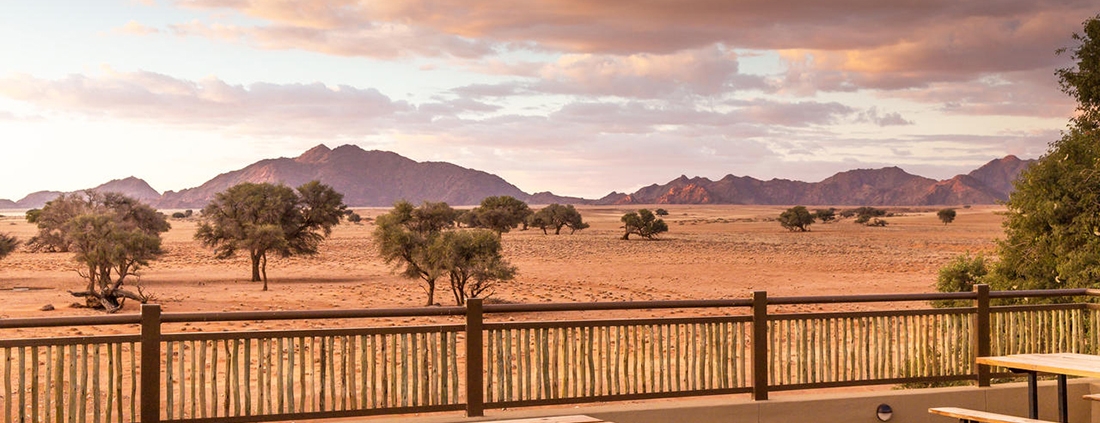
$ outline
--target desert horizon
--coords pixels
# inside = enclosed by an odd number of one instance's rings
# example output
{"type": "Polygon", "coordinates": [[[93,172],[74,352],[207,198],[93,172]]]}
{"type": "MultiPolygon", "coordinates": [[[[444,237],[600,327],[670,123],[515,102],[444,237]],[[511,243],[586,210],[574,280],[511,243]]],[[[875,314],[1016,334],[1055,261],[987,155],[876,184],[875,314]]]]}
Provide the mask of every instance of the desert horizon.
{"type": "MultiPolygon", "coordinates": [[[[775,206],[696,206],[660,205],[670,212],[665,218],[670,230],[655,240],[621,240],[620,215],[636,207],[584,206],[577,208],[592,227],[572,234],[544,235],[537,229],[511,231],[503,235],[504,257],[519,268],[515,280],[501,283],[489,301],[532,303],[746,298],[755,290],[766,290],[772,296],[934,292],[938,269],[959,254],[991,253],[1001,230],[1003,206],[978,206],[957,209],[957,220],[945,225],[936,216],[937,208],[894,208],[887,227],[869,227],[844,219],[828,224],[815,223],[807,233],[787,232],[774,219],[786,208],[775,206]]],[[[341,223],[322,245],[319,255],[269,259],[268,270],[270,291],[260,291],[260,283],[250,282],[247,257],[220,260],[193,239],[197,217],[169,220],[173,228],[163,235],[166,254],[126,283],[139,283],[167,312],[293,310],[343,308],[422,307],[425,296],[419,281],[402,278],[381,261],[371,242],[372,220],[388,208],[355,208],[365,218],[362,224],[341,223]]],[[[0,262],[0,292],[6,292],[1,318],[102,314],[94,310],[68,307],[77,300],[66,292],[84,286],[71,253],[33,253],[21,248],[0,262]],[[56,308],[52,311],[41,311],[46,304],[56,308]]],[[[0,217],[0,230],[25,240],[37,230],[21,216],[0,217]]],[[[442,305],[454,305],[447,288],[441,286],[435,301],[442,305]]],[[[136,313],[138,303],[129,301],[120,313],[136,313]]],[[[847,309],[871,305],[843,305],[847,309]]]]}

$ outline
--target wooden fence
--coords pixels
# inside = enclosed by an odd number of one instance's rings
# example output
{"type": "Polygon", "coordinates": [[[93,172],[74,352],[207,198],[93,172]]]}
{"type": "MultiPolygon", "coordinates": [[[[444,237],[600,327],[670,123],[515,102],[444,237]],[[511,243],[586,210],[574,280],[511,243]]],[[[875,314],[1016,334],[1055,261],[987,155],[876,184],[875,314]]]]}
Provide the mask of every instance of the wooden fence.
{"type": "Polygon", "coordinates": [[[934,383],[971,380],[982,386],[1007,373],[974,364],[974,358],[982,355],[1045,352],[1100,353],[1100,310],[1086,302],[1046,305],[992,306],[1000,298],[1058,297],[1078,300],[1099,293],[1089,290],[991,292],[983,286],[970,293],[768,298],[765,292],[755,292],[752,299],[569,304],[485,304],[475,298],[465,307],[398,309],[162,314],[158,305],[143,305],[141,314],[79,318],[0,319],[0,328],[127,325],[140,328],[139,334],[6,340],[0,331],[0,367],[4,380],[0,389],[1,423],[245,422],[465,410],[471,416],[481,415],[485,407],[510,407],[651,398],[747,393],[762,401],[770,391],[878,384],[934,383]],[[846,312],[778,313],[776,307],[807,304],[928,302],[936,300],[969,300],[974,305],[960,308],[846,312]],[[160,333],[166,328],[217,321],[332,320],[338,328],[248,331],[160,333]],[[676,317],[554,320],[555,314],[600,311],[603,315],[660,309],[706,309],[711,317],[676,317]],[[407,317],[428,317],[444,323],[412,326],[384,325],[407,317]]]}

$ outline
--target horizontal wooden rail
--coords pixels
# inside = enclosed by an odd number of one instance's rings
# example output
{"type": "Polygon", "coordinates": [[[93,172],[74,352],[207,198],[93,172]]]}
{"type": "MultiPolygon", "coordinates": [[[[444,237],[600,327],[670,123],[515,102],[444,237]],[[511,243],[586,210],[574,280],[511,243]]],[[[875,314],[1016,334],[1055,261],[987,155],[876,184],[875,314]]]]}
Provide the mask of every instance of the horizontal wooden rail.
{"type": "Polygon", "coordinates": [[[142,314],[0,320],[0,329],[130,325],[135,334],[0,339],[0,422],[34,421],[112,423],[128,421],[186,423],[239,423],[463,410],[475,417],[487,407],[512,407],[743,393],[766,400],[768,392],[884,384],[988,383],[988,379],[1010,376],[1005,370],[975,364],[973,358],[980,355],[1045,352],[1100,353],[1100,304],[1082,301],[1100,295],[1100,289],[993,291],[980,285],[976,292],[769,297],[762,291],[742,299],[518,304],[485,304],[475,297],[464,307],[437,307],[251,312],[161,313],[158,305],[143,305],[142,314]],[[966,307],[779,313],[788,305],[937,302],[947,300],[973,302],[966,307]],[[211,331],[191,330],[202,323],[307,320],[312,328],[211,331]],[[616,313],[602,313],[589,320],[571,312],[641,312],[705,308],[699,316],[615,318],[616,313]],[[996,305],[1001,299],[1062,298],[1076,303],[996,305]],[[416,325],[394,325],[415,317],[416,325]]]}

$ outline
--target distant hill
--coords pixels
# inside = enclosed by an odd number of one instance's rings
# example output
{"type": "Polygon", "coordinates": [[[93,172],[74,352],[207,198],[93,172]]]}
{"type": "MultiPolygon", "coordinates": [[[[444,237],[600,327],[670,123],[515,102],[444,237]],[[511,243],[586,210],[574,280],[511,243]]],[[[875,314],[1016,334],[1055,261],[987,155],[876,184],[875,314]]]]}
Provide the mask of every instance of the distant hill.
{"type": "MultiPolygon", "coordinates": [[[[118,192],[139,200],[146,203],[151,204],[157,201],[161,198],[161,194],[155,190],[147,183],[143,180],[132,176],[122,179],[118,179],[110,181],[90,189],[98,191],[109,192],[118,192]]],[[[31,194],[13,203],[15,205],[10,208],[41,208],[48,202],[65,193],[57,191],[40,191],[31,194]]],[[[5,200],[0,200],[0,208],[8,208],[3,206],[5,200]]]]}
{"type": "MultiPolygon", "coordinates": [[[[838,173],[820,182],[813,183],[783,179],[761,180],[746,176],[728,175],[716,181],[707,178],[682,176],[664,184],[652,184],[629,194],[613,192],[599,199],[558,196],[549,192],[528,194],[496,175],[443,162],[418,162],[387,151],[367,151],[351,144],[332,149],[319,145],[294,158],[264,159],[241,169],[221,174],[197,187],[160,194],[144,181],[135,177],[111,181],[92,189],[120,192],[162,209],[202,208],[219,192],[239,183],[281,183],[294,187],[312,180],[319,180],[344,194],[346,203],[353,206],[389,206],[402,198],[417,204],[424,201],[444,201],[452,205],[475,205],[488,196],[509,195],[534,205],[555,203],[604,205],[655,204],[851,205],[893,206],[993,204],[1007,199],[1019,174],[1035,161],[1009,156],[994,160],[967,174],[941,181],[910,174],[897,167],[852,170],[838,173]]],[[[63,193],[55,191],[40,191],[18,201],[0,200],[0,208],[38,208],[63,193]]]]}
{"type": "Polygon", "coordinates": [[[443,162],[417,162],[391,152],[379,151],[366,151],[355,145],[346,145],[333,149],[320,145],[307,151],[297,158],[284,158],[263,160],[239,170],[222,174],[198,187],[175,192],[167,191],[155,205],[159,208],[199,208],[205,205],[215,194],[241,182],[266,183],[282,183],[294,187],[312,180],[319,180],[345,195],[344,202],[354,206],[389,206],[401,198],[416,203],[427,201],[443,201],[453,205],[465,205],[478,204],[484,197],[506,195],[525,200],[530,196],[496,175],[443,162]]]}
{"type": "Polygon", "coordinates": [[[16,202],[16,208],[41,208],[45,203],[54,199],[63,194],[63,192],[55,191],[40,191],[29,194],[16,202]]]}
{"type": "Polygon", "coordinates": [[[764,181],[749,177],[727,176],[717,181],[699,177],[693,178],[681,177],[662,185],[650,185],[630,194],[613,193],[591,203],[598,204],[747,204],[772,205],[865,205],[869,206],[920,205],[993,204],[1007,199],[1013,188],[1012,183],[1034,160],[1021,160],[1013,155],[990,162],[967,175],[959,175],[949,180],[939,181],[910,174],[897,167],[874,169],[859,169],[839,173],[820,182],[812,183],[779,179],[764,181]]]}

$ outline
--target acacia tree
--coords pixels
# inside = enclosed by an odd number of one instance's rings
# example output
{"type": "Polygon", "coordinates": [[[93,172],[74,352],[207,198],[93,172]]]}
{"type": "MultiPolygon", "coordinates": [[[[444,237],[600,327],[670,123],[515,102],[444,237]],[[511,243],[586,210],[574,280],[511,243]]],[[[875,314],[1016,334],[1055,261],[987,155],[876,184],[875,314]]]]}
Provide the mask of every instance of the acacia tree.
{"type": "Polygon", "coordinates": [[[491,231],[482,229],[447,231],[436,238],[429,250],[429,254],[437,265],[447,273],[456,305],[464,305],[468,298],[476,298],[491,295],[495,282],[513,279],[517,269],[506,261],[501,255],[501,244],[499,236],[491,231]]]}
{"type": "Polygon", "coordinates": [[[16,237],[4,233],[0,233],[0,259],[2,259],[14,251],[19,244],[20,243],[16,237]]]}
{"type": "Polygon", "coordinates": [[[955,209],[947,208],[937,211],[937,217],[946,225],[953,222],[957,214],[955,209]]]}
{"type": "Polygon", "coordinates": [[[804,232],[809,231],[809,226],[813,223],[815,219],[814,215],[810,213],[806,207],[802,206],[796,206],[786,210],[780,214],[778,221],[782,227],[790,231],[795,231],[804,232]]]}
{"type": "Polygon", "coordinates": [[[1084,21],[1084,31],[1072,37],[1079,44],[1068,50],[1076,65],[1056,71],[1062,91],[1076,99],[1078,113],[1060,139],[1051,143],[1049,151],[1021,174],[1006,205],[1008,210],[1005,226],[1005,238],[998,243],[999,260],[991,275],[991,285],[999,289],[1028,289],[1094,287],[1100,278],[1100,186],[1096,182],[1100,175],[1100,95],[1100,15],[1084,21]]]}
{"type": "Polygon", "coordinates": [[[538,228],[542,230],[544,234],[547,234],[549,228],[553,228],[556,235],[560,234],[562,227],[570,227],[571,233],[588,228],[590,224],[584,223],[581,214],[577,211],[573,205],[562,205],[554,203],[544,207],[528,217],[527,221],[529,226],[538,228]]]}
{"type": "Polygon", "coordinates": [[[252,282],[263,281],[263,291],[268,290],[266,267],[269,251],[283,256],[316,254],[322,241],[331,234],[332,228],[339,223],[346,210],[342,194],[317,181],[311,181],[293,190],[285,185],[246,183],[241,183],[215,195],[215,199],[202,210],[202,218],[194,237],[205,246],[213,248],[217,258],[222,259],[232,257],[240,250],[248,252],[252,268],[252,282]]]}
{"type": "Polygon", "coordinates": [[[507,232],[525,222],[527,218],[533,213],[527,204],[511,196],[491,196],[483,199],[479,206],[471,210],[469,215],[464,216],[469,226],[489,229],[497,233],[498,237],[503,233],[507,232]]]}
{"type": "Polygon", "coordinates": [[[412,279],[419,279],[424,282],[428,306],[433,305],[437,279],[445,272],[437,254],[432,254],[431,248],[441,236],[444,230],[453,227],[458,213],[446,203],[442,202],[435,203],[427,202],[416,208],[409,202],[403,200],[396,203],[391,211],[378,217],[375,221],[376,227],[373,234],[373,241],[382,259],[388,264],[400,269],[403,276],[412,279]]]}
{"type": "Polygon", "coordinates": [[[40,252],[69,252],[71,239],[67,232],[69,228],[66,224],[74,218],[88,211],[90,191],[62,194],[49,202],[41,209],[33,209],[26,212],[27,222],[35,224],[38,228],[38,233],[27,241],[27,246],[31,251],[40,252]]]}
{"type": "Polygon", "coordinates": [[[127,298],[145,303],[150,298],[139,289],[135,293],[124,288],[127,277],[134,275],[151,261],[162,255],[160,234],[171,228],[165,216],[154,209],[122,194],[86,191],[62,196],[47,203],[37,215],[39,233],[35,237],[43,248],[74,252],[74,260],[83,267],[77,273],[87,281],[84,291],[70,291],[71,295],[85,299],[85,306],[104,310],[112,313],[122,308],[127,298]]]}
{"type": "Polygon", "coordinates": [[[625,232],[621,239],[628,240],[630,234],[636,234],[648,239],[654,239],[658,234],[668,231],[668,226],[663,220],[658,218],[648,209],[641,209],[637,211],[628,213],[620,218],[624,225],[625,232]]]}

